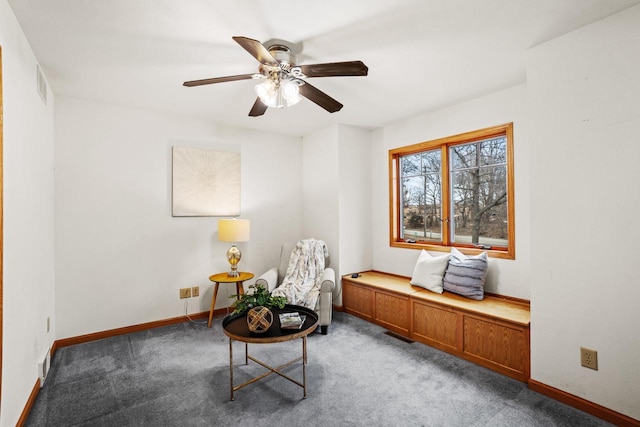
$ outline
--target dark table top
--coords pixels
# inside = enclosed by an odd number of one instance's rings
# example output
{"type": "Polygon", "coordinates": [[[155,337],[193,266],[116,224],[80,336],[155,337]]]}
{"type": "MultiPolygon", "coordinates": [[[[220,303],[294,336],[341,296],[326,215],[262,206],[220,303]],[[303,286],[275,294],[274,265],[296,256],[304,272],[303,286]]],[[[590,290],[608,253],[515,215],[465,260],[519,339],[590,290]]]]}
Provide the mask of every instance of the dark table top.
{"type": "Polygon", "coordinates": [[[318,315],[312,310],[305,307],[293,305],[285,305],[284,309],[273,308],[273,322],[267,331],[260,333],[249,332],[246,318],[247,313],[227,315],[223,320],[222,325],[224,333],[232,339],[249,343],[271,343],[288,341],[305,336],[314,331],[318,324],[318,315]],[[279,313],[297,312],[307,317],[300,329],[282,329],[280,326],[279,313]]]}

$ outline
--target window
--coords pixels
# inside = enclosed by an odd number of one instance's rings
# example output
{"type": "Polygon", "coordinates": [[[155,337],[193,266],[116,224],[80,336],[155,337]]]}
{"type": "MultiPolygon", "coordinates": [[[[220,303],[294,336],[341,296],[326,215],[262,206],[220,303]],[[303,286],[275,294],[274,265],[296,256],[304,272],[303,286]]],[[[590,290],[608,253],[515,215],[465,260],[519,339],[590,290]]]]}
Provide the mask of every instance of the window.
{"type": "Polygon", "coordinates": [[[443,251],[448,251],[451,246],[461,248],[468,253],[476,253],[486,250],[494,257],[515,259],[513,168],[513,124],[503,125],[395,149],[389,151],[390,173],[390,214],[391,246],[409,247],[443,251]]]}

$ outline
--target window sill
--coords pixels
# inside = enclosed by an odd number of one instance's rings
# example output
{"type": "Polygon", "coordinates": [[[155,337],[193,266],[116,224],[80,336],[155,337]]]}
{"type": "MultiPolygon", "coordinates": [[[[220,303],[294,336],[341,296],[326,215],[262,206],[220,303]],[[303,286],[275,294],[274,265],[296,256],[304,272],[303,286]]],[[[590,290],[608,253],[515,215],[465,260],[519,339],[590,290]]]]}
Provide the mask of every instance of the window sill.
{"type": "MultiPolygon", "coordinates": [[[[512,254],[507,250],[491,250],[454,246],[461,252],[467,255],[476,255],[487,251],[488,256],[492,258],[515,260],[515,250],[512,254]]],[[[450,252],[452,246],[446,246],[421,243],[409,243],[402,241],[393,241],[389,244],[392,247],[414,249],[419,250],[423,249],[428,251],[445,252],[450,252]]]]}

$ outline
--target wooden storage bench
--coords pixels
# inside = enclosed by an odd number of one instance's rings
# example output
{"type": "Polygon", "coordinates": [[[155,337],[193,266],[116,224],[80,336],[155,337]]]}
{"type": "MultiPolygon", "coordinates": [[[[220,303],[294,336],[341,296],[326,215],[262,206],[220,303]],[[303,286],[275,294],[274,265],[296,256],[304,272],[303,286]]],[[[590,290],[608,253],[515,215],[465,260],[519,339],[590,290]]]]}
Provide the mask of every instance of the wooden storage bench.
{"type": "Polygon", "coordinates": [[[349,275],[343,276],[342,281],[343,309],[347,312],[382,326],[400,335],[410,338],[411,332],[411,308],[409,296],[421,288],[411,286],[407,278],[372,271],[363,273],[357,278],[353,278],[349,275]]]}
{"type": "Polygon", "coordinates": [[[347,275],[342,277],[343,307],[346,312],[380,325],[400,335],[429,345],[489,368],[524,382],[530,378],[530,310],[528,301],[511,299],[486,293],[484,300],[478,301],[447,292],[439,294],[409,284],[410,278],[372,271],[362,273],[357,279],[347,275]]]}

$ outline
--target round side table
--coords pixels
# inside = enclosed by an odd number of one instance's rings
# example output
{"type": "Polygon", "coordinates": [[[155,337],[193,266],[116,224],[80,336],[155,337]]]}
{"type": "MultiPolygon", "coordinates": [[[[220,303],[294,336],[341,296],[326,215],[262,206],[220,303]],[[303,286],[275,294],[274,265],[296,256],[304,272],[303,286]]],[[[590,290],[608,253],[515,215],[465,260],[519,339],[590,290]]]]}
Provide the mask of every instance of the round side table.
{"type": "Polygon", "coordinates": [[[247,272],[239,272],[239,276],[230,276],[226,273],[218,273],[210,276],[209,280],[215,283],[214,288],[211,304],[208,322],[208,327],[211,327],[215,304],[220,283],[236,283],[236,294],[240,295],[244,294],[243,282],[252,279],[254,276],[254,274],[247,272]]]}

